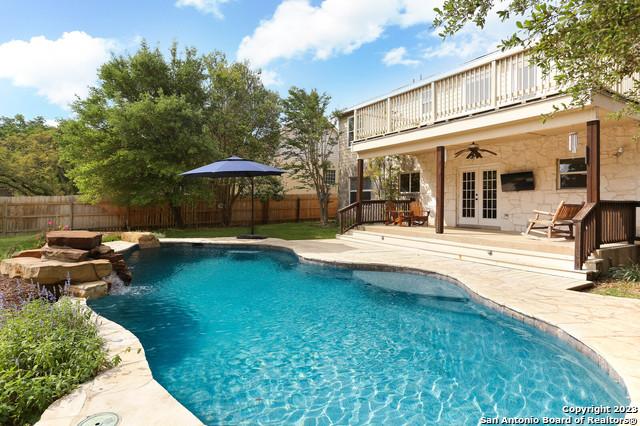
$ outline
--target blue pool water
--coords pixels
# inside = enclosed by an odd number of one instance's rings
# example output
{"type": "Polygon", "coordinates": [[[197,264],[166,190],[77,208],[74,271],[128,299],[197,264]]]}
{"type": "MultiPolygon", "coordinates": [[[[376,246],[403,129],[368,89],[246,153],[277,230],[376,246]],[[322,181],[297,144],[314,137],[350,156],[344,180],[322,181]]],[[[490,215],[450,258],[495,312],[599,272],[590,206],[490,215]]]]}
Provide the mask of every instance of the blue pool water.
{"type": "Polygon", "coordinates": [[[92,309],[131,330],[142,342],[155,379],[206,424],[406,424],[477,425],[481,416],[563,416],[562,406],[614,405],[627,403],[626,393],[591,361],[555,338],[479,305],[453,284],[428,276],[399,273],[359,271],[299,263],[293,255],[277,251],[225,249],[202,247],[169,247],[132,253],[127,260],[134,269],[133,285],[121,293],[90,302],[92,309]]]}

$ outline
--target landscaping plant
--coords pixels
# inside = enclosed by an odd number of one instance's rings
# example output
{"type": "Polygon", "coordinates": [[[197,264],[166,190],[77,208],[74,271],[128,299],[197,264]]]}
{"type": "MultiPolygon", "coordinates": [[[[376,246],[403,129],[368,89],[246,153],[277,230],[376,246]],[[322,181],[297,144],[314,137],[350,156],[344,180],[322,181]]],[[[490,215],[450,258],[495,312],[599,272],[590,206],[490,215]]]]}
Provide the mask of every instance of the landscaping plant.
{"type": "Polygon", "coordinates": [[[0,319],[0,424],[12,424],[21,425],[35,423],[41,414],[52,402],[70,392],[78,385],[92,378],[100,371],[113,365],[118,360],[110,360],[103,346],[103,340],[98,334],[97,327],[88,310],[66,298],[62,298],[55,304],[43,299],[32,300],[23,305],[21,309],[3,309],[0,319]]]}
{"type": "Polygon", "coordinates": [[[640,263],[631,263],[631,264],[623,266],[611,268],[610,270],[610,274],[612,278],[623,281],[639,283],[640,281],[640,263]]]}

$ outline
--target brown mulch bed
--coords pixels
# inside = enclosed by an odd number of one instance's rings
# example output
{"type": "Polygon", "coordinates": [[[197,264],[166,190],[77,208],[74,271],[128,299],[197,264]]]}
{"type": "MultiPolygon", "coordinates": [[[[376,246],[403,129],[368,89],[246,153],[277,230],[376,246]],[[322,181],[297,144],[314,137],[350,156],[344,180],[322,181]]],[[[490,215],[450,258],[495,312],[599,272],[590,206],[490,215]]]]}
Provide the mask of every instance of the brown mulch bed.
{"type": "Polygon", "coordinates": [[[32,283],[0,275],[0,309],[18,309],[25,303],[36,298],[41,297],[41,292],[37,285],[32,283]]]}

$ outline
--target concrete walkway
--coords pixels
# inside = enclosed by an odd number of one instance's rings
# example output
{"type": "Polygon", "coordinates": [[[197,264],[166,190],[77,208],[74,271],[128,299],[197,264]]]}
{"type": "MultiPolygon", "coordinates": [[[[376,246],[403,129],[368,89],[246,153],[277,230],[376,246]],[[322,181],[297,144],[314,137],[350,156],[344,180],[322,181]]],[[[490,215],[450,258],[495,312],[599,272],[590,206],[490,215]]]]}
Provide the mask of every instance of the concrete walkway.
{"type": "Polygon", "coordinates": [[[589,284],[584,281],[439,257],[395,247],[391,248],[334,240],[287,241],[275,239],[258,240],[250,243],[232,238],[202,239],[174,239],[164,238],[161,243],[175,243],[252,244],[289,248],[304,259],[344,265],[355,264],[383,267],[405,268],[436,273],[453,279],[476,295],[478,300],[504,313],[558,336],[594,360],[615,378],[625,384],[633,406],[640,407],[640,300],[611,297],[569,290],[589,284]]]}

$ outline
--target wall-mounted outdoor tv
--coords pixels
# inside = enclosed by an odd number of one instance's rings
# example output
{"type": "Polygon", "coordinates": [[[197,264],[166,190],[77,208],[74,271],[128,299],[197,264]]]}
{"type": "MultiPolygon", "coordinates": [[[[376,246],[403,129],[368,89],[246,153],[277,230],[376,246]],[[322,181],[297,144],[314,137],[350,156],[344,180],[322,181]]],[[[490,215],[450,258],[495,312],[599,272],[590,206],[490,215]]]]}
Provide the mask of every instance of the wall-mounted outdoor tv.
{"type": "Polygon", "coordinates": [[[501,175],[501,187],[503,192],[521,191],[528,190],[535,190],[534,175],[532,171],[523,172],[502,174],[501,175]]]}

